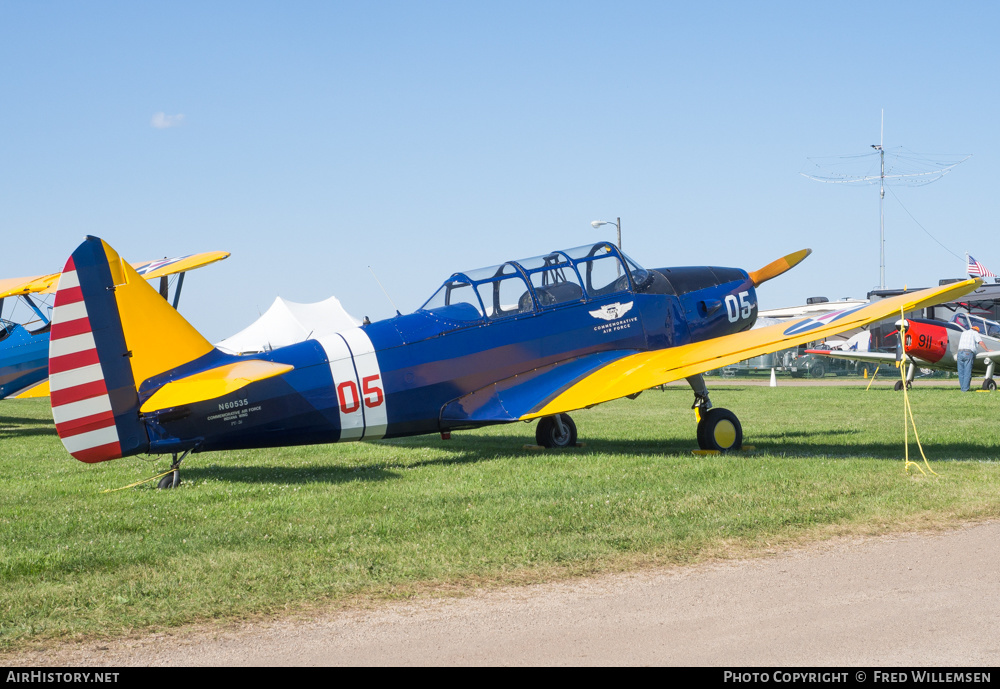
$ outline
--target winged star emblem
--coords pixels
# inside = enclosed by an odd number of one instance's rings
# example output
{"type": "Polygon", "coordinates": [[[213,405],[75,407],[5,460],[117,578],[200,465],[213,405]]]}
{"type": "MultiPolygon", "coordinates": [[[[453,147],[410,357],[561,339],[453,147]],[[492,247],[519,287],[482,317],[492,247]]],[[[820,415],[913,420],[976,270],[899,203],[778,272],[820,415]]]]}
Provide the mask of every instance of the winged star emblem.
{"type": "Polygon", "coordinates": [[[619,302],[603,305],[600,309],[589,311],[590,315],[596,318],[608,321],[616,320],[626,314],[632,307],[634,302],[630,302],[623,304],[619,302]]]}

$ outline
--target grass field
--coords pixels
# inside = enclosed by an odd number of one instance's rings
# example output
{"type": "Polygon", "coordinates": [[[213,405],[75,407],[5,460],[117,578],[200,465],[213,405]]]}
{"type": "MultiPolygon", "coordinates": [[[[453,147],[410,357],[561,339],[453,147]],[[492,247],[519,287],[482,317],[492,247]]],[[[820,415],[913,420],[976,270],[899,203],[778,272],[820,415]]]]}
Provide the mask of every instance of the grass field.
{"type": "MultiPolygon", "coordinates": [[[[910,394],[920,436],[936,476],[903,470],[903,396],[885,387],[723,385],[714,382],[713,401],[738,413],[754,452],[722,456],[696,456],[691,391],[684,385],[574,413],[585,447],[569,451],[536,451],[523,448],[534,441],[534,425],[518,424],[455,434],[449,442],[434,436],[382,442],[195,455],[185,462],[180,489],[159,492],[148,485],[112,493],[101,493],[158,473],[169,463],[135,458],[87,466],[68,457],[54,431],[46,400],[0,401],[0,651],[46,640],[110,637],[193,624],[299,612],[361,601],[417,595],[449,595],[474,587],[531,582],[633,568],[757,554],[841,534],[873,534],[941,527],[1000,516],[1000,394],[959,394],[956,383],[919,385],[910,394]]],[[[914,443],[910,458],[921,459],[914,443]]]]}

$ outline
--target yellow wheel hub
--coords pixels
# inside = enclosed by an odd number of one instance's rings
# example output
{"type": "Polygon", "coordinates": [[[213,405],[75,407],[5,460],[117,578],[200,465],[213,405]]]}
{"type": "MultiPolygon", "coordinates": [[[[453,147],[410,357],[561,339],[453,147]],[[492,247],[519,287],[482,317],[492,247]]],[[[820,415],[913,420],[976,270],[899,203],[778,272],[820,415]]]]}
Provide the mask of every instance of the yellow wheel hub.
{"type": "Polygon", "coordinates": [[[729,420],[723,419],[716,424],[713,430],[713,437],[717,445],[723,449],[729,449],[734,445],[736,438],[736,429],[733,423],[729,420]]]}

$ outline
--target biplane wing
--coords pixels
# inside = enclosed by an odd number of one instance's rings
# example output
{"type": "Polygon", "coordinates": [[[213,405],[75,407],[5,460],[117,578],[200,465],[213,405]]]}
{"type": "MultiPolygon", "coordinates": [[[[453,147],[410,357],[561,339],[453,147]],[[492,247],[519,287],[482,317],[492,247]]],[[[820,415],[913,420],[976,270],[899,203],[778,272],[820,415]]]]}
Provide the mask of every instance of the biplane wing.
{"type": "MultiPolygon", "coordinates": [[[[223,251],[215,251],[194,254],[173,258],[167,258],[131,264],[138,274],[149,280],[185,272],[225,259],[231,254],[223,251]]],[[[54,293],[61,273],[54,273],[49,275],[0,279],[0,299],[11,296],[18,296],[39,293],[54,293]]]]}
{"type": "Polygon", "coordinates": [[[653,387],[715,369],[753,357],[824,338],[837,333],[891,317],[900,313],[951,301],[979,287],[983,281],[977,278],[911,293],[905,293],[864,306],[856,306],[815,318],[806,318],[662,350],[638,353],[623,357],[583,376],[549,401],[539,404],[519,418],[526,420],[574,410],[631,395],[653,387]]]}
{"type": "Polygon", "coordinates": [[[215,251],[193,254],[175,258],[166,258],[157,260],[131,264],[138,274],[148,280],[189,271],[227,258],[231,253],[222,251],[215,251]]]}
{"type": "MultiPolygon", "coordinates": [[[[61,272],[48,275],[5,279],[0,280],[0,305],[5,297],[21,297],[35,313],[43,326],[29,333],[24,324],[3,321],[0,333],[0,400],[9,397],[25,398],[50,396],[50,387],[47,378],[49,364],[49,323],[39,306],[30,297],[34,294],[47,294],[56,292],[61,272]]],[[[179,274],[173,297],[173,305],[176,309],[185,272],[228,258],[230,252],[214,251],[130,264],[146,281],[160,278],[159,293],[165,300],[169,286],[167,276],[179,274]]]]}
{"type": "Polygon", "coordinates": [[[16,278],[0,279],[0,299],[12,296],[18,296],[37,293],[50,293],[55,291],[55,286],[60,276],[60,272],[48,275],[16,278]]]}

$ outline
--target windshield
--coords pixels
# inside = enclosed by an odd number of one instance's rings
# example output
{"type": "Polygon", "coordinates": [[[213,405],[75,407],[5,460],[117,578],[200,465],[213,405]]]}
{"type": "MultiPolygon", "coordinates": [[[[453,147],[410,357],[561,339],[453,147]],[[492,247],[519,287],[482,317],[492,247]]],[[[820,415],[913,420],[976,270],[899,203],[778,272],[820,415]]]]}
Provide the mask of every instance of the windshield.
{"type": "Polygon", "coordinates": [[[465,321],[471,321],[483,318],[483,308],[478,296],[470,280],[462,274],[455,274],[444,283],[439,289],[420,309],[450,320],[465,321]]]}

